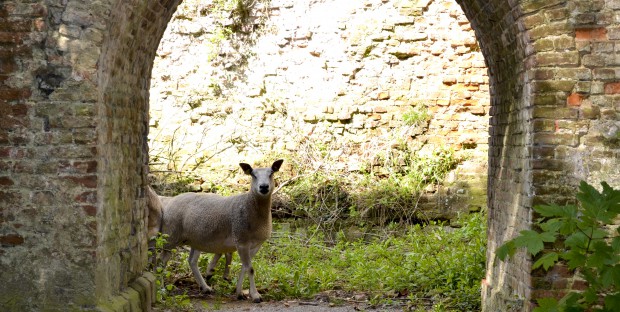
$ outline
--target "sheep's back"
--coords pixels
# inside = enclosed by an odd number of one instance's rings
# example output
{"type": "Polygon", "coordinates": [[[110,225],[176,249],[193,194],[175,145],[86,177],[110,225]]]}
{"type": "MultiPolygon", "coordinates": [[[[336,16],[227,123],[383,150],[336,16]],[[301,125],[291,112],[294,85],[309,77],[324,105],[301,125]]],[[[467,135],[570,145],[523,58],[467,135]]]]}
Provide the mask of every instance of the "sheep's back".
{"type": "Polygon", "coordinates": [[[196,193],[185,193],[172,198],[166,205],[164,216],[164,223],[165,227],[164,232],[170,235],[169,239],[173,239],[177,243],[185,243],[196,249],[207,252],[230,252],[229,249],[234,248],[234,241],[232,241],[232,228],[231,221],[238,212],[236,207],[240,206],[236,203],[243,198],[241,195],[226,197],[214,194],[196,193]]]}

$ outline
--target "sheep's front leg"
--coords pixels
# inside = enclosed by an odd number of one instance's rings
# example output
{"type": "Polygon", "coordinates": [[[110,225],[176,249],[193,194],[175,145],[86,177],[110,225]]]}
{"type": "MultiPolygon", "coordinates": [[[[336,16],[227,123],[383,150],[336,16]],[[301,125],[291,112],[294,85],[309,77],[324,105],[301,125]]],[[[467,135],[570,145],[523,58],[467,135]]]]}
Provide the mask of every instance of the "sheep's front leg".
{"type": "Polygon", "coordinates": [[[210,293],[213,291],[212,288],[207,285],[200,272],[197,265],[200,253],[201,252],[197,250],[192,248],[190,251],[188,262],[192,272],[201,289],[202,293],[210,293]]]}
{"type": "Polygon", "coordinates": [[[245,273],[247,272],[250,286],[249,293],[251,298],[253,302],[257,303],[261,302],[261,297],[256,288],[254,278],[254,270],[252,266],[251,261],[252,255],[256,252],[252,252],[249,248],[244,246],[244,247],[238,249],[239,256],[241,260],[242,264],[241,271],[237,283],[236,292],[238,299],[243,299],[243,282],[245,273]]]}

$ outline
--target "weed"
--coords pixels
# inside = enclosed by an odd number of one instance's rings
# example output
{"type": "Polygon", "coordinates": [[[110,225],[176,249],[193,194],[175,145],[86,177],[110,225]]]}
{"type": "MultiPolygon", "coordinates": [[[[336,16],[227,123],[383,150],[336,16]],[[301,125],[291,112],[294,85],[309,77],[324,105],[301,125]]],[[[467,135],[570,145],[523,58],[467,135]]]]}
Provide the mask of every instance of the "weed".
{"type": "MultiPolygon", "coordinates": [[[[191,303],[187,293],[179,294],[176,286],[170,282],[171,279],[174,274],[171,270],[162,267],[156,266],[154,270],[156,278],[155,285],[156,283],[156,296],[157,302],[165,307],[172,308],[178,311],[191,311],[191,303]]],[[[149,251],[149,257],[155,259],[160,259],[168,235],[159,233],[153,240],[154,248],[149,251]]],[[[177,252],[176,249],[172,251],[174,256],[177,252]]],[[[156,264],[156,261],[152,261],[152,264],[156,264]]]]}
{"type": "MultiPolygon", "coordinates": [[[[309,218],[316,223],[329,223],[345,219],[351,222],[360,224],[369,222],[381,225],[394,221],[413,222],[424,218],[416,210],[422,190],[430,184],[440,184],[447,173],[462,161],[449,149],[439,149],[425,156],[413,153],[406,149],[402,151],[391,149],[388,154],[377,157],[382,160],[381,171],[355,172],[346,173],[333,170],[315,170],[287,185],[277,197],[279,206],[283,206],[295,217],[309,218]]],[[[309,169],[301,168],[295,170],[306,171],[309,169]]]]}
{"type": "Polygon", "coordinates": [[[407,126],[421,126],[426,124],[432,117],[428,110],[425,106],[421,105],[416,106],[412,107],[402,115],[403,120],[407,126]]]}

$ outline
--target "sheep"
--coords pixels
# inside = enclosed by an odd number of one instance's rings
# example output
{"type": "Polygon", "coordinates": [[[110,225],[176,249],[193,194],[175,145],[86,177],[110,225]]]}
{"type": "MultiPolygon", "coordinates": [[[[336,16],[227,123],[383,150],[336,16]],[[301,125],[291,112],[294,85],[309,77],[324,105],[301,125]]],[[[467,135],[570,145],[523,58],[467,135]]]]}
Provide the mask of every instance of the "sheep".
{"type": "MultiPolygon", "coordinates": [[[[147,186],[146,193],[147,197],[148,217],[148,221],[147,234],[149,239],[154,238],[155,235],[161,231],[162,215],[168,203],[173,197],[163,196],[157,195],[155,191],[149,186],[147,186]]],[[[214,273],[217,263],[221,257],[221,254],[215,254],[208,266],[206,279],[207,281],[211,279],[214,273]]],[[[232,253],[225,253],[225,266],[223,275],[223,279],[229,280],[230,265],[232,261],[232,253]]],[[[151,267],[155,267],[156,263],[155,254],[150,260],[151,267]]],[[[154,241],[149,242],[149,249],[155,249],[154,241]]]]}
{"type": "Polygon", "coordinates": [[[154,237],[159,231],[161,222],[162,212],[164,205],[164,201],[168,201],[169,197],[158,196],[154,190],[149,186],[147,186],[146,191],[148,214],[147,233],[147,237],[150,238],[154,237]]]}
{"type": "Polygon", "coordinates": [[[168,238],[162,257],[164,267],[170,256],[169,250],[181,244],[190,245],[189,265],[202,291],[206,293],[214,291],[206,283],[199,271],[197,264],[200,252],[214,253],[216,255],[209,265],[210,272],[220,255],[238,251],[242,266],[236,286],[236,294],[239,299],[244,299],[242,286],[245,274],[248,275],[250,287],[249,294],[253,302],[261,302],[261,297],[256,288],[254,278],[254,271],[251,261],[265,240],[270,239],[272,227],[271,205],[272,201],[271,197],[275,183],[272,175],[279,170],[284,160],[275,160],[271,167],[254,169],[249,164],[240,163],[243,172],[252,177],[250,190],[246,193],[225,197],[214,194],[184,193],[170,199],[164,210],[161,227],[162,233],[167,234],[168,238]]]}

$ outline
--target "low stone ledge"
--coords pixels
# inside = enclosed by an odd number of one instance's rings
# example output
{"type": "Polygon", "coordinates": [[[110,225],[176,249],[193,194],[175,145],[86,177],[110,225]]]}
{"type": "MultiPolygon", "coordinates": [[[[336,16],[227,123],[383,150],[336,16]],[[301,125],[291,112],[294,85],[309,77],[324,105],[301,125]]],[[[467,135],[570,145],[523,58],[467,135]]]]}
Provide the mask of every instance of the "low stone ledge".
{"type": "Polygon", "coordinates": [[[102,312],[151,312],[151,306],[154,302],[156,297],[155,294],[156,291],[155,286],[155,276],[149,272],[145,272],[142,276],[138,278],[123,292],[98,305],[96,310],[102,312]]]}

